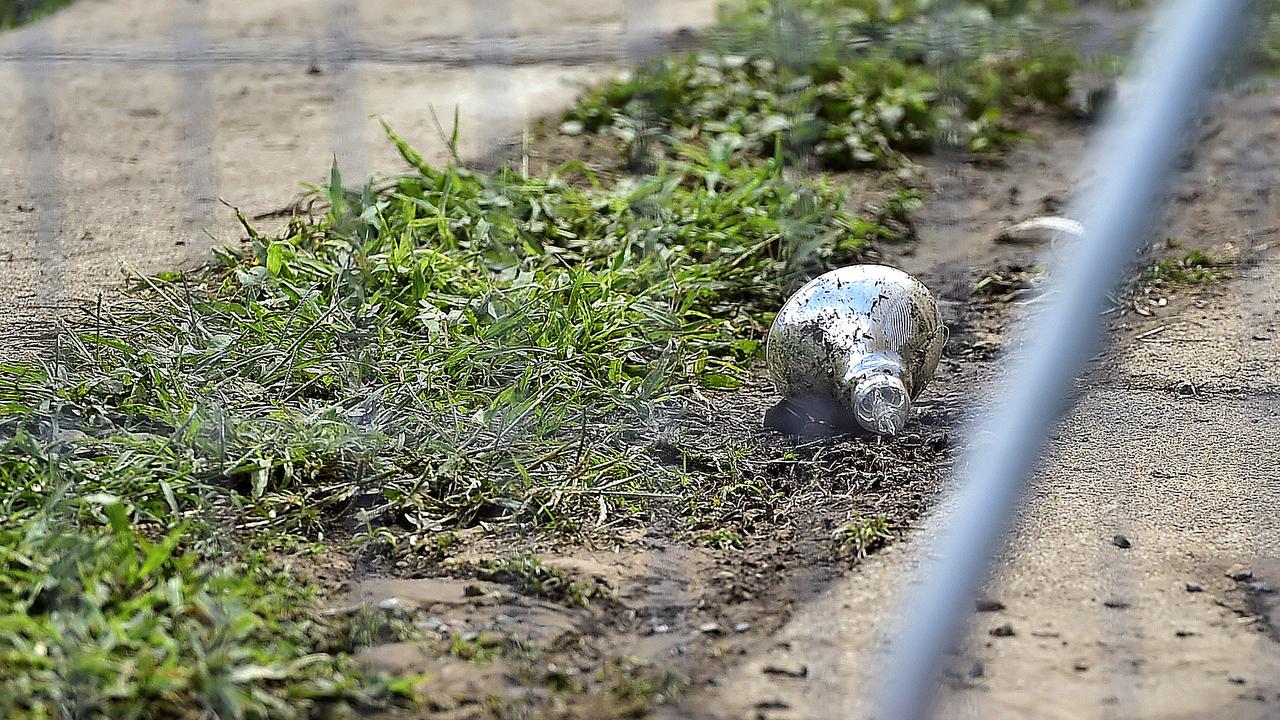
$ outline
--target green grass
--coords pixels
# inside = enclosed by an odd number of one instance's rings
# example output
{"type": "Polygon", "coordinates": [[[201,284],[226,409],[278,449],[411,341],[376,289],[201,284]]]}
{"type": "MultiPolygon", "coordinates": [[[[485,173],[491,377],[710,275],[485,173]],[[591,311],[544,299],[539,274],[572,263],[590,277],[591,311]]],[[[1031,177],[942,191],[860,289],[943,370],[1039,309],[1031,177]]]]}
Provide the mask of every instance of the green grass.
{"type": "Polygon", "coordinates": [[[590,580],[575,580],[563,571],[546,565],[533,555],[518,555],[493,558],[479,564],[475,569],[476,575],[483,579],[510,585],[522,594],[541,597],[581,607],[587,607],[592,597],[602,597],[606,590],[590,580]]]}
{"type": "MultiPolygon", "coordinates": [[[[153,540],[136,530],[127,505],[118,498],[99,494],[7,518],[0,527],[0,666],[0,715],[7,718],[97,717],[185,717],[194,712],[222,718],[295,718],[383,708],[408,692],[408,684],[367,673],[352,661],[352,626],[342,620],[327,620],[316,614],[317,598],[256,555],[192,546],[212,541],[182,524],[153,540]]],[[[9,487],[23,470],[53,481],[48,469],[30,461],[29,448],[10,445],[0,468],[9,487]]]]}
{"type": "Polygon", "coordinates": [[[694,543],[724,551],[738,550],[743,547],[743,540],[740,533],[728,528],[721,528],[699,534],[692,538],[694,543]]]}
{"type": "Polygon", "coordinates": [[[460,659],[481,664],[489,662],[507,652],[512,646],[511,642],[506,638],[496,633],[488,632],[480,632],[475,637],[465,638],[457,634],[450,636],[449,647],[449,654],[460,659]]]}
{"type": "Polygon", "coordinates": [[[1184,285],[1206,284],[1216,282],[1220,276],[1220,270],[1224,264],[1211,258],[1202,251],[1192,250],[1180,258],[1167,258],[1159,260],[1148,269],[1145,279],[1156,284],[1167,285],[1171,284],[1184,285]]]}
{"type": "Polygon", "coordinates": [[[34,21],[72,3],[75,0],[0,0],[0,31],[11,29],[26,23],[34,21]]]}
{"type": "Polygon", "coordinates": [[[945,13],[917,0],[754,0],[723,13],[708,51],[661,58],[584,96],[566,113],[565,132],[606,132],[617,136],[632,167],[640,168],[675,144],[721,142],[747,154],[770,155],[780,140],[789,157],[801,163],[813,158],[829,169],[895,165],[903,153],[919,153],[945,146],[976,153],[1000,147],[1021,136],[1007,116],[1032,108],[1064,109],[1069,102],[1072,78],[1082,65],[1073,51],[1027,22],[1063,5],[1059,3],[996,1],[960,3],[945,13]],[[966,28],[948,44],[934,48],[941,27],[966,28]]]}
{"type": "MultiPolygon", "coordinates": [[[[650,517],[654,503],[687,491],[714,492],[715,484],[691,485],[689,472],[660,463],[650,451],[654,427],[696,389],[734,388],[757,358],[770,315],[787,291],[817,271],[857,259],[867,240],[893,233],[877,219],[903,213],[901,205],[855,214],[844,209],[841,194],[823,179],[789,180],[775,162],[745,163],[718,149],[685,148],[650,177],[605,183],[573,164],[544,178],[429,166],[392,135],[413,171],[384,192],[345,192],[335,167],[325,216],[295,219],[280,236],[259,235],[195,272],[135,278],[124,298],[70,319],[55,348],[38,360],[0,366],[0,498],[0,566],[11,579],[0,590],[0,655],[6,657],[11,716],[53,717],[70,703],[89,716],[176,716],[198,707],[229,717],[312,716],[347,707],[399,703],[405,686],[365,672],[350,658],[370,633],[327,627],[306,587],[286,578],[261,554],[315,542],[391,547],[436,558],[453,540],[449,530],[481,522],[569,532],[598,520],[633,522],[650,517]]],[[[582,604],[596,592],[532,561],[508,560],[484,571],[520,590],[582,604]]]]}
{"type": "Polygon", "coordinates": [[[680,697],[689,688],[689,680],[670,668],[656,667],[651,663],[631,657],[613,659],[597,672],[596,681],[605,687],[612,701],[608,706],[591,708],[601,720],[618,720],[647,717],[652,706],[667,704],[680,697]]]}
{"type": "Polygon", "coordinates": [[[894,538],[887,516],[881,515],[870,517],[857,519],[840,526],[833,532],[832,537],[838,548],[849,551],[856,557],[860,559],[894,538]]]}
{"type": "Polygon", "coordinates": [[[427,532],[501,518],[553,524],[609,512],[632,512],[631,494],[664,490],[673,478],[627,438],[660,406],[697,387],[733,387],[758,354],[770,314],[786,293],[817,270],[854,260],[877,223],[842,209],[839,193],[822,181],[787,181],[775,164],[730,164],[695,151],[647,180],[576,186],[560,175],[538,178],[425,167],[406,146],[402,150],[419,171],[380,196],[337,196],[333,211],[315,222],[297,221],[279,238],[259,237],[196,274],[140,279],[128,302],[87,318],[47,364],[12,366],[0,373],[8,427],[47,437],[54,423],[82,434],[73,441],[86,485],[70,488],[76,496],[103,491],[132,499],[140,514],[155,522],[194,506],[237,526],[322,537],[338,516],[354,515],[362,526],[392,525],[427,532]],[[134,460],[122,468],[114,463],[123,453],[134,460]]]}

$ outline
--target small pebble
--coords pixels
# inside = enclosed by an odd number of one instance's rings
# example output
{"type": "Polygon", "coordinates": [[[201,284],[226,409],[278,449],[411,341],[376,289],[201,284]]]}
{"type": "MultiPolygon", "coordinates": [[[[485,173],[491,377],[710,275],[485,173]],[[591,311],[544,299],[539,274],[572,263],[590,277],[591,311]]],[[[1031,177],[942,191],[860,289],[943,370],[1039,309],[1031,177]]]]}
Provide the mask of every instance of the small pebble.
{"type": "Polygon", "coordinates": [[[799,664],[794,666],[768,665],[762,667],[761,672],[770,675],[774,675],[792,678],[804,678],[808,676],[808,670],[807,665],[799,664]]]}
{"type": "Polygon", "coordinates": [[[722,628],[718,623],[710,622],[702,625],[698,628],[701,633],[708,634],[719,634],[722,632],[722,628]]]}
{"type": "Polygon", "coordinates": [[[1113,609],[1125,609],[1130,607],[1130,602],[1120,599],[1113,598],[1107,600],[1103,603],[1105,607],[1113,609]]]}
{"type": "Polygon", "coordinates": [[[1254,592],[1267,594],[1275,592],[1274,587],[1269,583],[1265,581],[1255,581],[1250,583],[1249,587],[1254,592]]]}
{"type": "Polygon", "coordinates": [[[1114,536],[1112,543],[1118,548],[1123,549],[1128,549],[1132,547],[1131,541],[1124,535],[1118,534],[1114,536]]]}
{"type": "Polygon", "coordinates": [[[746,632],[750,630],[752,626],[749,622],[739,622],[733,626],[733,631],[736,633],[741,633],[746,632]]]}
{"type": "Polygon", "coordinates": [[[1194,631],[1184,630],[1179,630],[1175,633],[1177,637],[1189,637],[1197,635],[1194,631]]]}
{"type": "Polygon", "coordinates": [[[1197,593],[1202,592],[1204,588],[1200,584],[1194,583],[1187,583],[1185,587],[1186,591],[1190,593],[1197,593]]]}
{"type": "Polygon", "coordinates": [[[1237,581],[1247,581],[1253,579],[1253,572],[1246,566],[1238,564],[1231,566],[1226,573],[1227,578],[1237,581]]]}
{"type": "Polygon", "coordinates": [[[975,608],[977,612],[998,612],[1004,610],[1006,606],[1001,602],[997,600],[986,598],[978,598],[975,602],[975,608]]]}
{"type": "Polygon", "coordinates": [[[665,624],[661,624],[654,626],[653,631],[656,634],[665,634],[670,631],[670,627],[665,624]]]}
{"type": "Polygon", "coordinates": [[[1233,684],[1242,685],[1246,683],[1246,679],[1242,676],[1234,675],[1228,678],[1228,681],[1233,684]]]}
{"type": "Polygon", "coordinates": [[[399,598],[394,597],[390,597],[380,601],[378,604],[378,608],[385,611],[393,611],[401,608],[402,604],[399,598]]]}
{"type": "Polygon", "coordinates": [[[1083,661],[1079,661],[1074,664],[1073,669],[1078,672],[1083,672],[1089,670],[1089,665],[1083,661]]]}
{"type": "Polygon", "coordinates": [[[1011,624],[1006,623],[990,630],[989,634],[994,637],[1011,637],[1016,634],[1011,624]]]}

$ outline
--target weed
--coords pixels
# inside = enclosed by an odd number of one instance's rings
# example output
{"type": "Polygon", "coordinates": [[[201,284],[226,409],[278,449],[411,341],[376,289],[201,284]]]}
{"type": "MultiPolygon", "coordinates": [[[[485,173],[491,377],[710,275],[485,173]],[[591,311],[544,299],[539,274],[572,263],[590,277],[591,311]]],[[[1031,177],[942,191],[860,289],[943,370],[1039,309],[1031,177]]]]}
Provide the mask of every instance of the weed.
{"type": "MultiPolygon", "coordinates": [[[[688,473],[658,463],[644,437],[695,388],[733,388],[757,357],[770,314],[787,292],[818,271],[856,260],[868,239],[890,236],[878,218],[899,217],[911,200],[864,216],[846,211],[841,194],[823,179],[788,180],[777,162],[745,163],[724,143],[680,148],[651,178],[607,184],[575,164],[544,177],[429,167],[407,144],[389,135],[414,171],[383,191],[346,192],[335,166],[325,216],[296,218],[275,237],[245,225],[248,241],[193,272],[132,278],[124,298],[69,319],[55,347],[36,360],[0,366],[0,437],[9,444],[0,471],[5,557],[31,558],[28,531],[46,517],[47,498],[119,497],[148,572],[173,572],[161,585],[185,599],[214,577],[217,602],[261,605],[261,612],[218,638],[227,653],[276,669],[233,674],[244,687],[200,685],[187,674],[156,689],[97,674],[84,679],[88,695],[148,713],[160,703],[205,703],[205,688],[225,688],[251,716],[294,691],[334,703],[349,695],[388,703],[388,685],[351,667],[346,652],[385,635],[383,626],[354,628],[326,649],[276,621],[318,622],[243,555],[250,546],[278,547],[353,538],[391,553],[405,547],[447,552],[453,528],[480,522],[519,522],[567,532],[591,521],[640,518],[684,486],[688,473]],[[326,683],[332,697],[304,689],[326,683]]],[[[508,559],[486,571],[535,594],[584,605],[600,591],[527,559],[508,559]]],[[[90,546],[111,542],[101,508],[78,501],[58,510],[57,521],[90,546]]],[[[32,660],[10,681],[32,689],[33,703],[57,702],[62,660],[32,660]]],[[[157,663],[182,664],[206,651],[197,633],[145,636],[165,649],[157,663]]],[[[158,594],[116,558],[101,582],[158,594]]],[[[11,599],[37,596],[55,569],[51,557],[11,599]]],[[[43,639],[0,640],[0,652],[36,659],[43,639]]],[[[16,623],[30,608],[12,604],[0,617],[16,623]]]]}
{"type": "Polygon", "coordinates": [[[519,555],[492,559],[480,565],[477,575],[483,579],[510,585],[522,594],[533,595],[584,607],[588,606],[591,598],[602,596],[605,590],[594,582],[573,579],[565,572],[545,565],[537,558],[531,555],[519,555]]]}
{"type": "Polygon", "coordinates": [[[722,13],[711,51],[661,58],[586,95],[569,110],[565,119],[573,131],[610,132],[620,139],[632,167],[647,153],[661,157],[669,147],[688,142],[707,145],[716,140],[732,142],[735,149],[762,156],[782,146],[788,159],[816,158],[828,168],[892,165],[902,153],[924,152],[942,144],[979,153],[1005,144],[1019,136],[1004,120],[1005,112],[1033,105],[1065,108],[1079,60],[1046,37],[1028,37],[1028,24],[1015,22],[1016,30],[1001,31],[997,23],[1047,11],[1046,3],[992,2],[963,4],[945,18],[930,18],[915,1],[805,0],[794,2],[756,0],[722,13]],[[935,47],[938,26],[968,27],[964,41],[948,44],[944,58],[935,47]]]}
{"type": "Polygon", "coordinates": [[[679,696],[688,687],[688,681],[671,669],[655,668],[647,662],[634,658],[618,658],[606,664],[597,674],[596,680],[604,686],[615,704],[609,709],[606,717],[615,718],[643,717],[648,715],[649,708],[667,703],[679,696]]]}
{"type": "Polygon", "coordinates": [[[1214,283],[1219,279],[1219,273],[1224,263],[1211,258],[1201,251],[1192,250],[1181,258],[1165,258],[1152,265],[1146,273],[1147,280],[1155,284],[1173,284],[1188,285],[1214,283]]]}
{"type": "Polygon", "coordinates": [[[730,386],[756,354],[772,307],[813,273],[854,260],[878,224],[841,209],[841,196],[825,181],[787,181],[772,162],[757,166],[729,162],[722,153],[692,150],[651,179],[578,190],[557,174],[544,178],[429,168],[403,143],[400,150],[419,170],[383,194],[346,197],[324,219],[294,221],[280,237],[258,236],[199,272],[167,278],[136,278],[130,299],[83,321],[52,360],[0,368],[0,402],[12,410],[0,423],[41,438],[60,428],[82,433],[72,461],[84,467],[82,492],[108,492],[129,497],[151,518],[202,508],[232,527],[325,535],[336,517],[427,532],[486,519],[509,518],[570,527],[582,511],[633,514],[638,498],[675,479],[624,438],[691,386],[730,386]]]}
{"type": "Polygon", "coordinates": [[[338,632],[327,642],[336,650],[362,649],[388,643],[403,642],[419,639],[421,635],[420,629],[412,621],[411,615],[400,605],[374,606],[362,604],[354,607],[346,614],[343,622],[337,626],[338,632]]]}
{"type": "Polygon", "coordinates": [[[486,631],[472,635],[464,636],[455,634],[450,637],[449,654],[469,662],[486,663],[504,654],[510,645],[507,639],[496,633],[486,631]]]}
{"type": "Polygon", "coordinates": [[[833,532],[832,537],[839,548],[849,551],[856,557],[861,559],[894,537],[887,518],[884,514],[868,518],[861,518],[842,525],[833,532]]]}
{"type": "Polygon", "coordinates": [[[726,528],[720,528],[715,530],[700,534],[693,540],[698,544],[722,550],[729,550],[740,549],[743,544],[743,539],[737,531],[726,528]]]}

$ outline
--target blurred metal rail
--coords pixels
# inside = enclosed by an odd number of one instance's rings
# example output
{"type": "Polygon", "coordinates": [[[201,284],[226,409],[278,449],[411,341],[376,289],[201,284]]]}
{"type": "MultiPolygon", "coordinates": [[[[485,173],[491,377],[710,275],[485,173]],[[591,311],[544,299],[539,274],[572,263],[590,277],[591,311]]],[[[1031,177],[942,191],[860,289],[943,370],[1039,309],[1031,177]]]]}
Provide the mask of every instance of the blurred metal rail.
{"type": "MultiPolygon", "coordinates": [[[[180,136],[178,140],[178,153],[186,205],[181,227],[186,238],[197,236],[213,222],[215,205],[218,195],[218,177],[215,152],[216,142],[216,104],[213,94],[209,64],[181,62],[173,68],[179,89],[179,103],[175,110],[180,120],[180,136]]],[[[203,56],[208,44],[207,17],[208,9],[205,3],[177,3],[173,19],[173,32],[176,38],[174,59],[203,56]]]]}
{"type": "Polygon", "coordinates": [[[948,651],[963,635],[975,595],[985,578],[1052,427],[1062,416],[1075,379],[1094,352],[1107,297],[1135,253],[1189,125],[1212,78],[1215,67],[1239,29],[1246,0],[1174,0],[1167,4],[1140,57],[1138,82],[1132,95],[1121,97],[1086,167],[1096,169],[1096,179],[1072,213],[1087,228],[1084,239],[1070,248],[1070,261],[1050,291],[1055,293],[1041,315],[1035,319],[1003,392],[988,409],[989,417],[970,432],[970,450],[960,466],[957,495],[934,524],[941,530],[926,548],[919,584],[895,640],[875,718],[879,720],[913,720],[932,716],[939,677],[948,651]]]}
{"type": "Polygon", "coordinates": [[[310,41],[281,42],[277,38],[214,40],[195,50],[180,43],[77,45],[74,39],[64,40],[59,47],[30,48],[25,50],[0,47],[0,63],[33,62],[48,64],[150,64],[162,63],[230,65],[341,63],[380,64],[426,64],[456,67],[543,65],[575,66],[584,63],[612,63],[636,60],[638,47],[646,53],[693,49],[699,40],[691,31],[652,32],[639,37],[633,28],[614,31],[585,28],[556,33],[533,34],[493,33],[475,36],[442,35],[398,42],[372,42],[353,37],[354,31],[340,24],[330,30],[330,37],[341,42],[319,49],[310,41]]]}
{"type": "MultiPolygon", "coordinates": [[[[570,26],[554,31],[520,32],[510,27],[510,20],[499,7],[477,1],[473,6],[475,33],[427,35],[399,40],[360,37],[360,23],[336,21],[353,16],[339,2],[333,6],[327,44],[318,45],[311,39],[209,37],[201,47],[192,47],[180,36],[175,40],[142,43],[126,42],[86,43],[73,38],[60,38],[58,46],[22,50],[0,43],[0,64],[24,61],[56,64],[149,65],[158,63],[199,64],[222,66],[275,64],[358,63],[364,65],[409,65],[422,64],[457,67],[549,65],[573,67],[585,63],[639,63],[656,53],[690,51],[721,43],[741,47],[742,38],[710,28],[663,28],[654,20],[650,2],[625,0],[620,27],[570,26]]],[[[949,28],[950,35],[928,37],[929,48],[951,46],[957,33],[967,39],[979,34],[995,43],[1006,33],[1008,38],[1024,38],[1037,30],[1025,27],[996,29],[958,24],[949,28]]],[[[804,57],[812,37],[799,28],[786,28],[787,47],[804,57]]],[[[847,48],[855,51],[885,39],[849,38],[847,48]]],[[[1037,31],[1044,33],[1080,30],[1078,26],[1066,23],[1037,31]]],[[[33,31],[28,27],[13,34],[33,31]]]]}
{"type": "Polygon", "coordinates": [[[364,90],[361,80],[360,68],[361,60],[356,49],[362,41],[363,31],[359,22],[359,10],[357,0],[329,0],[326,32],[329,51],[328,60],[332,68],[330,84],[335,99],[330,111],[331,127],[331,150],[346,179],[345,183],[357,187],[363,185],[368,168],[368,155],[362,130],[368,118],[364,108],[364,90]]]}
{"type": "Polygon", "coordinates": [[[23,37],[17,52],[24,110],[23,140],[26,147],[26,171],[29,183],[28,194],[37,212],[33,214],[30,235],[33,252],[39,266],[39,280],[33,289],[35,302],[46,306],[65,301],[66,289],[64,240],[66,205],[64,197],[62,139],[57,113],[56,74],[53,67],[40,59],[53,49],[53,40],[44,27],[36,27],[23,37]]]}

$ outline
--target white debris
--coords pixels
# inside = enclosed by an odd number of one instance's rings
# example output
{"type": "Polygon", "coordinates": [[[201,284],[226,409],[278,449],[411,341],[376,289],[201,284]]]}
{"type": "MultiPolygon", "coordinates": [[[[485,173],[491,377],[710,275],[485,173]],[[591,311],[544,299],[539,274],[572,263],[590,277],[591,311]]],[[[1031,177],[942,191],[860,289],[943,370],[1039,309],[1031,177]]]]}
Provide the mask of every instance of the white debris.
{"type": "Polygon", "coordinates": [[[995,241],[1000,243],[1015,244],[1042,244],[1064,238],[1081,238],[1085,232],[1081,222],[1069,218],[1056,216],[1042,216],[1029,219],[1006,228],[996,236],[995,241]]]}

